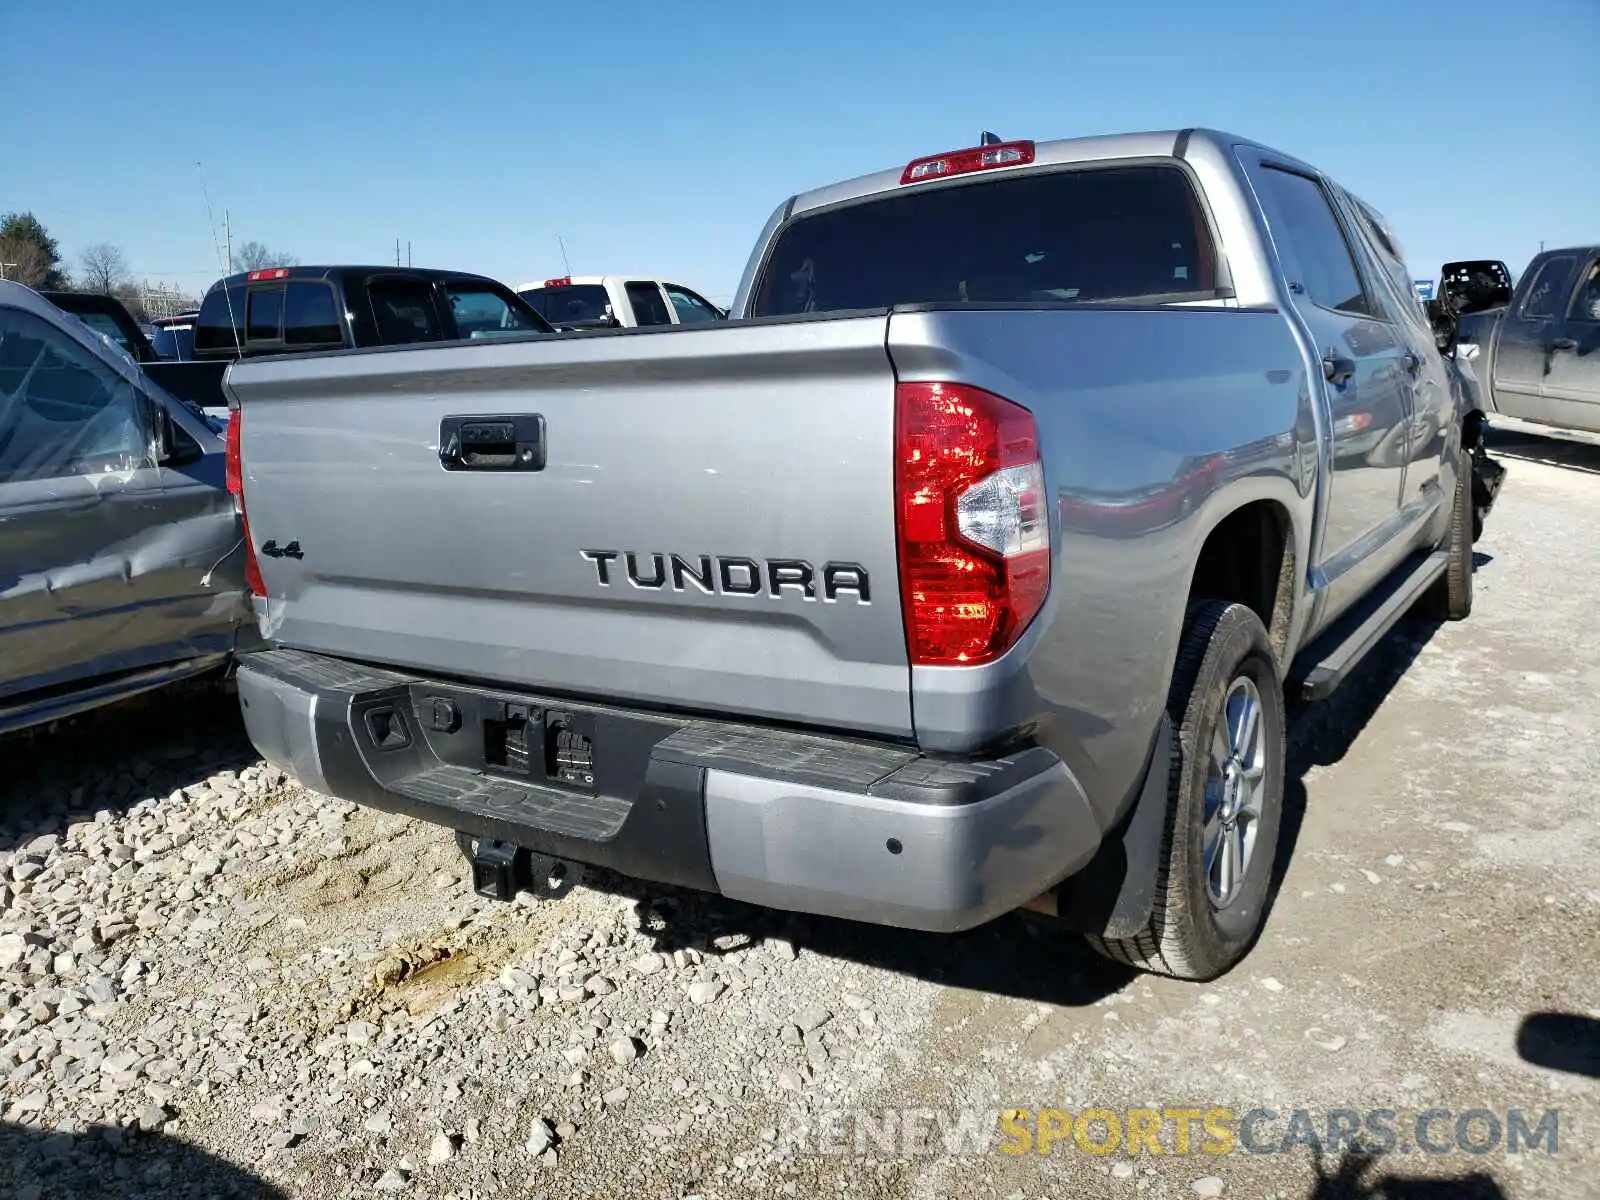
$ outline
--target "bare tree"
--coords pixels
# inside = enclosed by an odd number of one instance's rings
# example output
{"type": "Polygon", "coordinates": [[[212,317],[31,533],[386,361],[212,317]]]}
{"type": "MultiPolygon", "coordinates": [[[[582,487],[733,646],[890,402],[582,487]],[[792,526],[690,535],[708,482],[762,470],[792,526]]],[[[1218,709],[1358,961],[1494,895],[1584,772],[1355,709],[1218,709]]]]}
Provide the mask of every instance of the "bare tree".
{"type": "Polygon", "coordinates": [[[258,241],[250,241],[244,243],[234,251],[232,267],[233,271],[250,271],[273,267],[286,267],[299,265],[299,259],[293,255],[272,250],[258,241]]]}
{"type": "Polygon", "coordinates": [[[80,258],[82,274],[81,285],[84,291],[108,295],[112,295],[128,281],[128,270],[125,254],[119,247],[104,242],[87,247],[80,258]]]}

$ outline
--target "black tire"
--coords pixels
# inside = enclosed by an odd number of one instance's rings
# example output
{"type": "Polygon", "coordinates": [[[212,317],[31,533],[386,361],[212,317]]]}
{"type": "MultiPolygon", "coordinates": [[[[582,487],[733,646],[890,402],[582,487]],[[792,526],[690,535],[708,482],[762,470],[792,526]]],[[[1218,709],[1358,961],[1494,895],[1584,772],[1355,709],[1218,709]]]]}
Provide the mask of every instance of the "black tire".
{"type": "Polygon", "coordinates": [[[1212,980],[1246,955],[1261,929],[1267,907],[1283,807],[1286,723],[1282,687],[1266,630],[1257,615],[1243,604],[1202,600],[1190,606],[1166,707],[1177,734],[1169,770],[1169,802],[1152,914],[1145,928],[1129,939],[1088,938],[1092,946],[1106,958],[1144,970],[1188,980],[1212,980]],[[1263,770],[1259,812],[1241,880],[1219,907],[1207,882],[1204,836],[1212,745],[1228,699],[1241,680],[1250,682],[1259,701],[1259,756],[1263,770]]]}
{"type": "Polygon", "coordinates": [[[1446,621],[1463,620],[1471,614],[1473,603],[1473,552],[1475,507],[1473,502],[1471,453],[1463,443],[1458,449],[1456,483],[1448,531],[1440,548],[1449,552],[1446,571],[1419,601],[1418,608],[1423,615],[1446,621]]]}

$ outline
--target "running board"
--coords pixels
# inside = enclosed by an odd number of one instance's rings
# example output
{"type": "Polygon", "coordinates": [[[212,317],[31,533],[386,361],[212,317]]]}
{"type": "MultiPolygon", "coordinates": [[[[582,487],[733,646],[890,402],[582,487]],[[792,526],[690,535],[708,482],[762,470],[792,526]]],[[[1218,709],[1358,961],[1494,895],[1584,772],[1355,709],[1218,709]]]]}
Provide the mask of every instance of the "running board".
{"type": "Polygon", "coordinates": [[[1386,588],[1382,585],[1331,627],[1304,652],[1291,675],[1291,687],[1298,687],[1303,700],[1315,701],[1327,698],[1342,684],[1356,666],[1411,609],[1418,599],[1446,572],[1449,554],[1441,549],[1419,560],[1407,571],[1393,578],[1386,588]]]}

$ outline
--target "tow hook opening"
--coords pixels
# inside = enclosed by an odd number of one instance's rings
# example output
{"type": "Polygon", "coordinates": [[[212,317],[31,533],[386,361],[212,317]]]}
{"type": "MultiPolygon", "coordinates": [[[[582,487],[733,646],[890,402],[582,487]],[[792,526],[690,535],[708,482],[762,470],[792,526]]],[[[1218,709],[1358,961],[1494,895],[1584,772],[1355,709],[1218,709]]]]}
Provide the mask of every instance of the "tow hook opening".
{"type": "Polygon", "coordinates": [[[477,895],[504,902],[513,900],[519,891],[527,891],[541,899],[556,899],[568,893],[582,877],[582,865],[549,855],[537,853],[509,842],[457,833],[458,845],[470,864],[473,888],[477,895]]]}

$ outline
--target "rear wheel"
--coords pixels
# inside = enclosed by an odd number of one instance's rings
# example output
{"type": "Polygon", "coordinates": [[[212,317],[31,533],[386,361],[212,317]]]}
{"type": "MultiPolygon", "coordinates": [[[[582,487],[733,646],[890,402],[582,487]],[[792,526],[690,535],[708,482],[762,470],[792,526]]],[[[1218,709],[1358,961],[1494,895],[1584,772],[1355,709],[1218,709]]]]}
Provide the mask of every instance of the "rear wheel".
{"type": "Polygon", "coordinates": [[[1089,938],[1095,949],[1110,959],[1156,973],[1196,980],[1215,978],[1241,959],[1255,940],[1264,919],[1281,819],[1285,764],[1285,717],[1282,690],[1268,636],[1257,615],[1243,604],[1203,600],[1191,606],[1168,700],[1168,711],[1177,732],[1169,773],[1169,803],[1154,904],[1146,928],[1129,939],[1089,938]]]}
{"type": "Polygon", "coordinates": [[[1463,441],[1457,452],[1457,474],[1449,527],[1442,549],[1449,553],[1446,571],[1421,599],[1417,608],[1426,615],[1447,621],[1463,620],[1471,614],[1473,602],[1473,553],[1475,509],[1472,490],[1473,458],[1463,441]]]}

